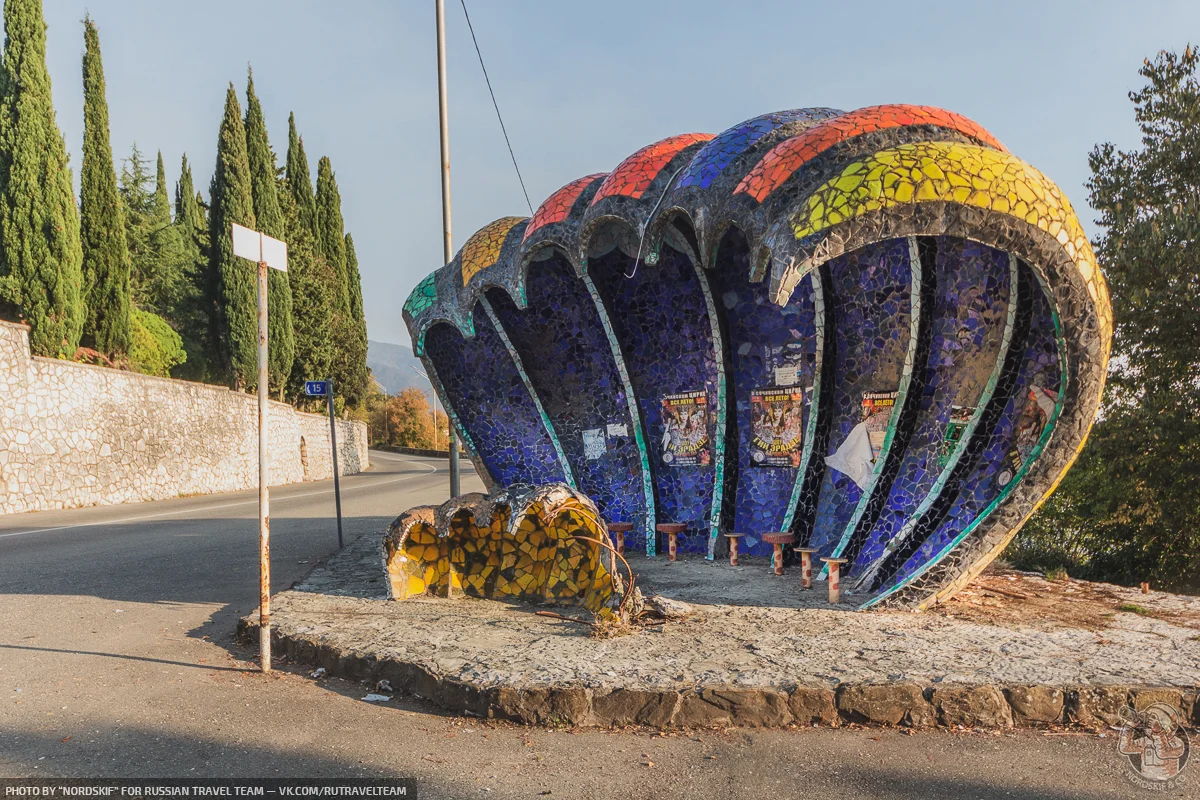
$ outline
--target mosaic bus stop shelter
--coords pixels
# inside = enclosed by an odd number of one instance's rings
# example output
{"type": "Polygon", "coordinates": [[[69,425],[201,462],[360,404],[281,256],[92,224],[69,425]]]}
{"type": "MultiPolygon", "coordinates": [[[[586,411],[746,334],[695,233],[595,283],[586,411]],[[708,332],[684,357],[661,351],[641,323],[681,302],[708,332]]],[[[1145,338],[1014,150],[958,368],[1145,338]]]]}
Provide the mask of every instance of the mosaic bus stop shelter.
{"type": "Polygon", "coordinates": [[[578,178],[557,191],[529,218],[503,217],[471,236],[454,260],[421,281],[404,305],[404,319],[441,400],[488,488],[561,482],[593,499],[606,520],[634,523],[628,544],[656,555],[658,523],[685,523],[679,550],[714,558],[725,546],[724,532],[741,532],[743,553],[769,555],[763,534],[788,531],[820,557],[845,557],[844,582],[877,603],[921,608],[949,596],[996,557],[1066,473],[1085,441],[1102,393],[1111,340],[1111,313],[1106,286],[1077,217],[1059,188],[975,123],[955,113],[924,106],[886,105],[845,112],[818,107],[766,114],[714,135],[685,133],[641,148],[609,173],[578,178]]]}

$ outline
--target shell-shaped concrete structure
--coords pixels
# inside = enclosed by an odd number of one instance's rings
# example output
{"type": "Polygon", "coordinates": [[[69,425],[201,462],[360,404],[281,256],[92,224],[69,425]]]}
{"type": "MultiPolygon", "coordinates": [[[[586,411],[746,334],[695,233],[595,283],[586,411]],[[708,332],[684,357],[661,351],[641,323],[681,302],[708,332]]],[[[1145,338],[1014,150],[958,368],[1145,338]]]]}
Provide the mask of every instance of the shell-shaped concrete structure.
{"type": "Polygon", "coordinates": [[[920,608],[948,596],[995,557],[1062,478],[1084,444],[1104,386],[1112,328],[1106,285],[1072,206],[1053,182],[1008,151],[984,128],[958,114],[925,106],[885,105],[850,112],[813,108],[766,114],[714,135],[690,133],[646,145],[609,172],[573,180],[546,200],[531,218],[503,217],[471,236],[454,260],[421,281],[404,306],[405,321],[454,424],[488,486],[561,482],[592,497],[606,519],[636,525],[627,542],[657,554],[656,523],[687,524],[680,549],[715,557],[728,531],[743,533],[743,552],[766,555],[762,534],[787,531],[822,555],[846,558],[842,579],[877,603],[920,608]]]}

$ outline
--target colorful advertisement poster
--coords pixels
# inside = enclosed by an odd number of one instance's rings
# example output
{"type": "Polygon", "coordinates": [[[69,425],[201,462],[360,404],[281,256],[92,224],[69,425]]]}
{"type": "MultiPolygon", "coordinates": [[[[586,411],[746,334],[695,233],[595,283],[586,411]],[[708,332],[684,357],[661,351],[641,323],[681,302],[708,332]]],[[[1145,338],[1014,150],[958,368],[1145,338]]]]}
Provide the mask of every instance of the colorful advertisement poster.
{"type": "Polygon", "coordinates": [[[999,486],[1006,486],[1028,460],[1049,420],[1055,406],[1057,395],[1035,384],[1028,392],[1022,412],[1016,424],[1014,441],[1005,459],[1004,465],[997,478],[999,486]]]}
{"type": "Polygon", "coordinates": [[[877,459],[882,449],[888,428],[889,423],[898,394],[895,390],[888,392],[868,392],[862,394],[861,417],[861,424],[865,424],[865,429],[868,435],[872,454],[872,460],[877,459]]]}
{"type": "Polygon", "coordinates": [[[753,466],[798,468],[800,464],[803,441],[803,425],[804,391],[798,387],[753,389],[750,396],[751,412],[751,457],[753,466]]]}
{"type": "Polygon", "coordinates": [[[951,416],[938,452],[937,464],[939,469],[943,468],[947,465],[975,412],[976,408],[954,405],[951,410],[951,416]]]}
{"type": "Polygon", "coordinates": [[[711,464],[708,395],[705,390],[662,396],[662,415],[664,428],[661,446],[661,455],[664,463],[671,466],[706,466],[711,464]]]}

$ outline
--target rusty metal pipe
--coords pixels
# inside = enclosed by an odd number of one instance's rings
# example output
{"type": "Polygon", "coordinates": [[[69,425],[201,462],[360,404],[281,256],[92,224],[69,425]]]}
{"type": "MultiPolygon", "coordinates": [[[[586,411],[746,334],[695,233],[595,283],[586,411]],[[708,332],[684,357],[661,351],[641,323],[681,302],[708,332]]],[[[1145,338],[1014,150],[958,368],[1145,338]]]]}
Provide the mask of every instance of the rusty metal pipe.
{"type": "Polygon", "coordinates": [[[259,440],[258,444],[259,468],[259,525],[260,619],[260,653],[261,669],[265,674],[271,671],[270,573],[269,469],[268,430],[268,310],[267,306],[268,288],[268,265],[264,260],[258,264],[258,336],[257,385],[259,440]]]}

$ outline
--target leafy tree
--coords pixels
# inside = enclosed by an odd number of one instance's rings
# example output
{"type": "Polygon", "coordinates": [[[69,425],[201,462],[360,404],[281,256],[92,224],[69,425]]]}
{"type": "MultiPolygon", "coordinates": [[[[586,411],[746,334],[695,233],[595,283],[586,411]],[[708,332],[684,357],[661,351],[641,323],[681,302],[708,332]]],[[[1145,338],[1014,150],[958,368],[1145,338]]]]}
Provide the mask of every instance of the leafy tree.
{"type": "Polygon", "coordinates": [[[172,368],[179,366],[187,360],[180,335],[162,318],[152,313],[135,308],[132,311],[132,345],[129,353],[131,366],[136,370],[145,374],[163,377],[170,377],[172,368]]]}
{"type": "Polygon", "coordinates": [[[443,448],[447,446],[448,422],[445,414],[438,409],[437,416],[438,428],[434,428],[433,411],[425,394],[415,387],[410,387],[391,397],[373,395],[368,400],[369,419],[373,444],[400,447],[408,447],[426,449],[443,448]]]}
{"type": "Polygon", "coordinates": [[[255,265],[233,255],[231,227],[234,223],[256,229],[246,137],[239,102],[231,83],[227,91],[224,117],[220,127],[215,168],[210,193],[209,233],[210,237],[210,274],[216,278],[216,329],[213,333],[219,365],[227,370],[237,388],[255,386],[257,378],[257,281],[255,265]]]}
{"type": "Polygon", "coordinates": [[[84,137],[81,176],[80,208],[82,261],[87,311],[83,333],[84,342],[111,359],[118,359],[128,354],[130,343],[130,256],[126,243],[121,198],[118,191],[110,140],[109,120],[102,63],[97,28],[90,18],[84,17],[85,52],[82,61],[84,96],[84,137]]]}
{"type": "Polygon", "coordinates": [[[80,222],[74,198],[66,148],[53,111],[50,77],[46,67],[46,30],[40,0],[6,0],[4,7],[5,40],[0,78],[0,313],[21,315],[31,327],[30,343],[34,354],[73,358],[80,340],[86,315],[84,303],[80,222]]]}
{"type": "Polygon", "coordinates": [[[1013,553],[1020,563],[1066,567],[1074,574],[1128,583],[1146,579],[1166,589],[1200,590],[1200,405],[1196,401],[1200,372],[1200,201],[1200,81],[1197,76],[1198,52],[1189,46],[1182,55],[1162,51],[1139,70],[1147,85],[1129,95],[1142,136],[1141,147],[1127,152],[1105,143],[1091,152],[1089,191],[1102,231],[1095,248],[1110,285],[1116,322],[1112,365],[1100,419],[1082,456],[1056,493],[1020,535],[1013,553]]]}
{"type": "MultiPolygon", "coordinates": [[[[276,238],[286,240],[284,220],[278,197],[276,159],[270,144],[261,105],[255,94],[252,71],[248,74],[245,131],[255,216],[259,231],[276,238]]],[[[293,300],[287,274],[276,270],[270,270],[268,277],[269,372],[271,385],[279,388],[282,396],[284,385],[290,377],[294,355],[293,300]]]]}

